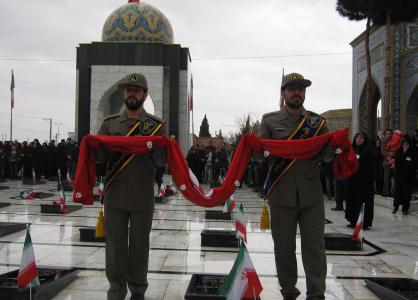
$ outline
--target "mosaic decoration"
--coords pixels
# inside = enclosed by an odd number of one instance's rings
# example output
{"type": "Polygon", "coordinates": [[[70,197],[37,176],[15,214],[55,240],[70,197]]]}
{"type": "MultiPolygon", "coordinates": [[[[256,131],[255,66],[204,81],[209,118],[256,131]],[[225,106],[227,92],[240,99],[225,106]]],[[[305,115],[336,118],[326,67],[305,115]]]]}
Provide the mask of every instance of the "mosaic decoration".
{"type": "Polygon", "coordinates": [[[411,48],[418,47],[418,24],[411,24],[407,26],[407,48],[411,48]]]}
{"type": "Polygon", "coordinates": [[[410,73],[418,70],[418,52],[415,52],[417,53],[413,54],[406,59],[405,64],[405,73],[410,73]]]}
{"type": "Polygon", "coordinates": [[[393,116],[393,128],[400,130],[400,80],[401,58],[401,24],[396,24],[394,32],[394,60],[393,89],[394,93],[393,94],[394,104],[393,109],[394,107],[393,116]]]}
{"type": "Polygon", "coordinates": [[[412,99],[408,102],[407,109],[407,133],[412,134],[414,134],[414,130],[416,129],[417,119],[417,99],[412,99]]]}
{"type": "MultiPolygon", "coordinates": [[[[371,66],[380,61],[383,60],[384,56],[384,45],[382,44],[370,50],[370,54],[371,66]]],[[[358,74],[367,68],[367,62],[366,55],[364,55],[360,57],[358,61],[358,74]]]]}
{"type": "Polygon", "coordinates": [[[162,12],[148,4],[140,2],[141,3],[128,3],[115,10],[107,19],[104,25],[102,33],[102,41],[139,42],[148,42],[172,44],[173,42],[173,31],[170,22],[162,12]]]}

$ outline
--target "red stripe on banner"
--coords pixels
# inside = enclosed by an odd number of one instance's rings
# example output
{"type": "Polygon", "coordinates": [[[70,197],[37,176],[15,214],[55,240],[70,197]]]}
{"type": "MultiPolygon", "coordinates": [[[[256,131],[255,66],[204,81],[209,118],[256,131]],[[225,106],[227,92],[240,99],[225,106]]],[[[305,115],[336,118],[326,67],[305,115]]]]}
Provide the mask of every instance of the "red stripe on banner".
{"type": "Polygon", "coordinates": [[[96,181],[95,172],[95,150],[103,147],[110,151],[115,151],[133,154],[144,154],[151,152],[147,145],[151,141],[154,149],[162,148],[166,150],[168,164],[175,182],[186,199],[197,205],[205,207],[214,207],[225,203],[226,199],[234,193],[247,168],[251,153],[266,151],[271,155],[291,159],[304,159],[318,154],[324,146],[341,148],[341,153],[337,155],[333,162],[333,168],[336,178],[340,179],[347,178],[358,170],[358,161],[348,136],[348,129],[346,129],[303,140],[276,140],[262,139],[252,134],[245,134],[238,145],[222,186],[218,188],[214,188],[210,194],[206,196],[199,188],[194,185],[189,173],[189,167],[181,149],[175,141],[164,136],[127,137],[123,136],[97,136],[87,135],[82,139],[74,185],[74,202],[90,205],[94,204],[93,197],[93,188],[96,181]]]}

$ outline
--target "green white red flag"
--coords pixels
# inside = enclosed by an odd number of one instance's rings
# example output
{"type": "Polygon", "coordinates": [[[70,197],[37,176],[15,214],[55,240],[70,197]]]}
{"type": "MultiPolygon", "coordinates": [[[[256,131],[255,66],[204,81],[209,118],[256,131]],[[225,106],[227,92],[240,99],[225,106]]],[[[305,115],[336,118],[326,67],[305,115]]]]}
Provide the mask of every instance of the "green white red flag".
{"type": "Polygon", "coordinates": [[[236,234],[237,239],[243,239],[246,243],[247,241],[246,224],[244,210],[242,202],[241,201],[239,209],[235,216],[236,234]]]}
{"type": "Polygon", "coordinates": [[[26,200],[31,200],[37,196],[39,195],[39,193],[34,191],[23,191],[25,192],[21,192],[20,197],[26,200]]]}
{"type": "Polygon", "coordinates": [[[160,188],[159,193],[159,197],[164,197],[165,195],[165,190],[163,186],[163,184],[160,188]]]}
{"type": "Polygon", "coordinates": [[[99,195],[103,195],[104,191],[104,183],[102,179],[101,178],[101,182],[100,180],[98,191],[99,195]]]}
{"type": "Polygon", "coordinates": [[[67,171],[66,177],[66,181],[69,186],[72,186],[72,182],[71,177],[69,172],[67,171]]]}
{"type": "Polygon", "coordinates": [[[228,213],[232,212],[235,206],[235,202],[232,194],[230,197],[230,199],[229,197],[225,203],[223,210],[223,213],[228,213]]]}
{"type": "Polygon", "coordinates": [[[67,213],[68,211],[66,203],[66,198],[64,189],[62,185],[61,181],[59,182],[60,196],[60,209],[63,214],[67,213]]]}
{"type": "Polygon", "coordinates": [[[11,107],[13,110],[14,106],[14,95],[15,83],[13,69],[12,71],[11,80],[11,84],[10,88],[11,92],[11,107]]]}
{"type": "Polygon", "coordinates": [[[36,179],[36,174],[34,168],[32,168],[32,175],[33,183],[36,184],[37,178],[36,179]]]}
{"type": "Polygon", "coordinates": [[[24,288],[30,283],[32,283],[32,286],[40,286],[39,282],[34,253],[30,234],[29,227],[28,227],[24,244],[21,261],[21,265],[19,271],[17,279],[17,283],[20,288],[24,288]]]}
{"type": "Polygon", "coordinates": [[[353,231],[352,238],[352,240],[360,241],[362,240],[362,236],[364,220],[364,203],[362,207],[363,208],[361,208],[357,222],[353,231]]]}
{"type": "Polygon", "coordinates": [[[220,286],[219,290],[221,294],[225,296],[227,300],[248,299],[257,299],[263,289],[260,281],[252,262],[248,252],[245,246],[245,243],[241,242],[239,252],[232,269],[222,285],[220,286]]]}

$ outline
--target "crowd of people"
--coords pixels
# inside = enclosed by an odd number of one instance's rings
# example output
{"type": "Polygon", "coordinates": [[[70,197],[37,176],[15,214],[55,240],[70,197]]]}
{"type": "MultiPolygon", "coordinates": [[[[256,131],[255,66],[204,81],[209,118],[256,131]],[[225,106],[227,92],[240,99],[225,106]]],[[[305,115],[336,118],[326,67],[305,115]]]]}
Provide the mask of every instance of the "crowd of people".
{"type": "Polygon", "coordinates": [[[66,140],[62,139],[58,144],[55,140],[41,144],[37,138],[31,142],[23,141],[24,142],[14,141],[10,141],[0,142],[0,178],[16,179],[29,178],[33,178],[33,171],[37,179],[43,177],[47,179],[58,176],[58,168],[64,180],[68,172],[71,178],[74,178],[76,168],[79,149],[78,143],[69,138],[66,140]]]}
{"type": "Polygon", "coordinates": [[[404,215],[408,216],[413,189],[418,187],[417,173],[418,165],[418,129],[413,136],[402,134],[387,128],[381,136],[376,136],[372,141],[365,132],[359,132],[355,134],[352,144],[359,162],[359,170],[349,178],[345,180],[340,180],[335,178],[330,164],[324,164],[321,173],[321,179],[324,193],[328,196],[328,200],[335,197],[336,207],[332,210],[345,211],[345,217],[349,227],[354,227],[361,209],[364,204],[364,229],[369,230],[373,223],[374,205],[374,199],[375,193],[384,197],[394,197],[392,214],[396,214],[401,207],[404,215]],[[344,201],[346,204],[344,210],[344,201]]]}
{"type": "MultiPolygon", "coordinates": [[[[220,185],[227,172],[235,150],[236,145],[224,145],[215,147],[210,140],[208,146],[204,146],[197,144],[191,147],[187,155],[186,159],[190,168],[198,180],[202,184],[208,184],[214,186],[220,185]]],[[[260,162],[251,157],[246,171],[240,182],[240,187],[247,185],[248,187],[257,188],[261,192],[268,170],[268,165],[267,161],[260,162]]]]}

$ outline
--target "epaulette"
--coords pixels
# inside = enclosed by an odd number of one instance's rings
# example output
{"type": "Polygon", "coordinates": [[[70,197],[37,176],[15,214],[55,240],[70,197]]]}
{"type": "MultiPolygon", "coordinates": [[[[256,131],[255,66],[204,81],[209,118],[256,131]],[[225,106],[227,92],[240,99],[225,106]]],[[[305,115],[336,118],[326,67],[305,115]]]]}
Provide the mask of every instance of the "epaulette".
{"type": "Polygon", "coordinates": [[[104,118],[104,121],[108,121],[107,120],[115,118],[120,116],[120,114],[112,114],[114,115],[110,115],[104,118]]]}
{"type": "Polygon", "coordinates": [[[270,112],[263,115],[262,118],[263,119],[267,117],[275,115],[281,112],[279,111],[273,111],[275,112],[270,112]]]}
{"type": "Polygon", "coordinates": [[[151,114],[147,113],[147,117],[153,119],[155,122],[160,123],[164,123],[164,121],[160,118],[151,114]]]}
{"type": "Polygon", "coordinates": [[[316,113],[311,111],[307,111],[307,113],[309,113],[319,117],[322,119],[326,120],[326,118],[316,113]]]}

